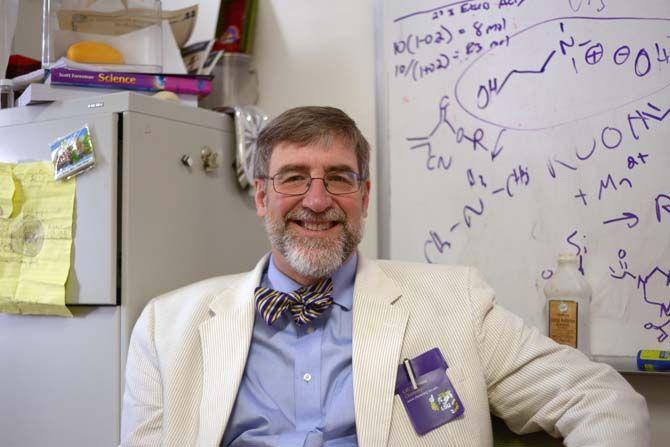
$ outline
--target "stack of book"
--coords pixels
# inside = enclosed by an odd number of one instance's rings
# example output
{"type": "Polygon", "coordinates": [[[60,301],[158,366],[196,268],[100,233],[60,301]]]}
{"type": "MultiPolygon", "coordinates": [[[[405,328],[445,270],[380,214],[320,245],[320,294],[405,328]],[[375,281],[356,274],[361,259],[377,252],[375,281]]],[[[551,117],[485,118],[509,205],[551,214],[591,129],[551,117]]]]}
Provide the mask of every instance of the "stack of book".
{"type": "Polygon", "coordinates": [[[212,88],[212,76],[188,74],[144,73],[117,71],[112,71],[105,67],[83,64],[78,64],[64,59],[47,71],[45,83],[41,84],[34,83],[29,85],[17,101],[18,106],[98,95],[102,93],[111,93],[110,89],[116,91],[134,91],[152,94],[157,92],[168,91],[177,94],[181,101],[190,105],[197,106],[197,97],[209,94],[212,88]]]}

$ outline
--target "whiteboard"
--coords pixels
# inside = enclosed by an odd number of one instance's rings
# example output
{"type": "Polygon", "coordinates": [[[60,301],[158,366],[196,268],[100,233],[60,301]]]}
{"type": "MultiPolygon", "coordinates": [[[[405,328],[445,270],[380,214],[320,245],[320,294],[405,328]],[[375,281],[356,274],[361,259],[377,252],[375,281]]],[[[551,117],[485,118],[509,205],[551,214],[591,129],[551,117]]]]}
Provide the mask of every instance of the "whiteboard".
{"type": "Polygon", "coordinates": [[[468,264],[478,267],[495,290],[498,302],[546,333],[543,286],[553,274],[558,253],[571,252],[579,256],[581,270],[593,289],[591,332],[592,353],[599,356],[634,356],[638,349],[670,349],[670,109],[670,4],[665,0],[638,2],[619,0],[581,0],[411,1],[389,0],[377,4],[380,203],[381,256],[412,261],[468,264]]]}

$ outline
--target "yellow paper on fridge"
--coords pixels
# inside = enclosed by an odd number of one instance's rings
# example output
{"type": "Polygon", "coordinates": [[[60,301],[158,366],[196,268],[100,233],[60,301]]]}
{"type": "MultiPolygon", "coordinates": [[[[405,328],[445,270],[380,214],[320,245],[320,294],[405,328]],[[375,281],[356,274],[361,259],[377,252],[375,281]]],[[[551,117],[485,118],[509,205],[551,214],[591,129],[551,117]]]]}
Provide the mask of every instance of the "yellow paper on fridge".
{"type": "Polygon", "coordinates": [[[12,164],[0,163],[0,219],[7,219],[12,215],[13,209],[13,199],[15,188],[12,172],[12,164]]]}
{"type": "Polygon", "coordinates": [[[72,316],[65,304],[65,285],[70,267],[75,189],[75,179],[57,182],[53,178],[53,165],[44,162],[12,164],[15,189],[13,199],[13,213],[9,219],[0,219],[0,312],[23,314],[38,314],[72,316]]]}

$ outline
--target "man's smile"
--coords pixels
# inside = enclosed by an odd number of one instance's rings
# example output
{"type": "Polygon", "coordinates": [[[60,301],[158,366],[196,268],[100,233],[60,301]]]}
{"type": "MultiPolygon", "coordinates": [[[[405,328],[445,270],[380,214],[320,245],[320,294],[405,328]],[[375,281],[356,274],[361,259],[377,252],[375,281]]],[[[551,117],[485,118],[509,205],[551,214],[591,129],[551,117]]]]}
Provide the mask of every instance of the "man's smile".
{"type": "Polygon", "coordinates": [[[289,221],[295,224],[305,231],[309,233],[323,233],[334,228],[335,227],[340,225],[340,222],[334,221],[312,221],[294,220],[289,221]]]}

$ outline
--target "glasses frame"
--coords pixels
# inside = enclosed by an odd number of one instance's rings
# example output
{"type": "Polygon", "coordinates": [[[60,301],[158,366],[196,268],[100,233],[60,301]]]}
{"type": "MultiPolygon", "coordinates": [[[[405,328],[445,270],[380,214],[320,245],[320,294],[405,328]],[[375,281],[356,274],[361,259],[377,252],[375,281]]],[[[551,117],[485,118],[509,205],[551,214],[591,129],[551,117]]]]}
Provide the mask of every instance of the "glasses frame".
{"type": "Polygon", "coordinates": [[[281,174],[277,174],[274,176],[258,176],[259,179],[267,180],[271,180],[273,189],[275,192],[284,196],[299,196],[304,195],[308,193],[311,187],[313,180],[322,180],[324,184],[324,187],[329,194],[336,196],[343,196],[356,193],[360,191],[362,183],[365,181],[365,178],[359,174],[353,171],[346,171],[352,174],[356,177],[357,184],[357,188],[353,191],[344,193],[334,193],[329,190],[325,177],[309,177],[306,190],[304,192],[295,194],[290,194],[278,191],[275,184],[275,177],[281,174]]]}

